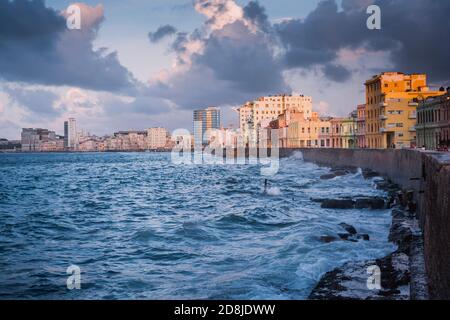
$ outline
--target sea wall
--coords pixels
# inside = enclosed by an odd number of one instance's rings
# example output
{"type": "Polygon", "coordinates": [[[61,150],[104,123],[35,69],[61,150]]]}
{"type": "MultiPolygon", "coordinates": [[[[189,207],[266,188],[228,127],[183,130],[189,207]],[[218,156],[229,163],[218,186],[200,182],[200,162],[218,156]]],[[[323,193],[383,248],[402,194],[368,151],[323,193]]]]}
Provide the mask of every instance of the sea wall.
{"type": "Polygon", "coordinates": [[[442,153],[410,150],[332,149],[284,149],[279,151],[281,157],[289,156],[298,151],[302,152],[304,160],[328,166],[354,166],[375,171],[399,185],[405,190],[409,191],[417,205],[418,214],[424,238],[426,272],[428,277],[430,299],[450,299],[450,168],[450,155],[442,153]]]}

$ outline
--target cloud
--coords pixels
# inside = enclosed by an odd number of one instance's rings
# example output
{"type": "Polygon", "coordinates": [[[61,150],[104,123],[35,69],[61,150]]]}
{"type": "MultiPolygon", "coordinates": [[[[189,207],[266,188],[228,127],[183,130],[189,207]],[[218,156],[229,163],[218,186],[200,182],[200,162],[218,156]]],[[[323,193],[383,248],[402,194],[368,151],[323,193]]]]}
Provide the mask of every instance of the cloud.
{"type": "MultiPolygon", "coordinates": [[[[286,68],[301,68],[305,69],[320,66],[329,80],[340,81],[349,78],[344,66],[337,64],[338,52],[343,49],[355,50],[363,48],[369,52],[385,51],[389,53],[394,70],[406,72],[427,72],[430,78],[439,81],[444,81],[450,78],[450,65],[447,60],[450,53],[450,41],[439,41],[439,34],[444,38],[450,33],[450,26],[447,13],[450,12],[450,2],[434,0],[430,1],[414,0],[342,0],[342,11],[334,0],[324,0],[304,19],[291,19],[278,23],[273,26],[280,39],[280,43],[284,51],[283,58],[286,68]],[[368,17],[366,10],[371,3],[380,6],[382,14],[382,30],[370,30],[366,28],[366,21],[368,17]]],[[[390,63],[384,60],[379,62],[380,68],[390,63]]]]}
{"type": "Polygon", "coordinates": [[[160,41],[164,38],[171,35],[175,34],[177,31],[178,30],[174,27],[170,25],[163,25],[165,26],[161,26],[154,32],[149,32],[148,37],[149,35],[149,39],[152,43],[156,43],[160,41]]]}
{"type": "Polygon", "coordinates": [[[129,97],[110,95],[102,95],[101,99],[103,106],[104,104],[103,111],[105,116],[118,116],[127,114],[142,115],[160,115],[171,111],[171,106],[168,101],[160,98],[157,98],[143,92],[142,94],[134,97],[129,97]]]}
{"type": "Polygon", "coordinates": [[[0,77],[7,81],[16,81],[46,85],[64,85],[75,86],[97,90],[132,90],[136,84],[132,74],[119,63],[116,52],[109,52],[104,47],[96,51],[93,47],[93,42],[97,36],[97,32],[103,19],[103,8],[100,4],[96,8],[80,3],[82,26],[81,30],[67,30],[64,15],[46,6],[43,1],[37,0],[28,1],[16,0],[14,1],[0,1],[0,77]]]}
{"type": "Polygon", "coordinates": [[[226,25],[242,19],[244,15],[243,9],[233,0],[195,0],[194,5],[196,11],[206,16],[207,20],[205,24],[207,28],[213,30],[217,30],[221,29],[226,25]]]}
{"type": "Polygon", "coordinates": [[[257,1],[250,1],[244,8],[244,14],[245,18],[249,20],[261,30],[265,31],[265,32],[269,31],[271,27],[269,22],[268,17],[265,11],[265,8],[260,5],[257,1]]]}
{"type": "Polygon", "coordinates": [[[63,110],[54,107],[54,102],[58,99],[58,95],[52,92],[47,90],[37,89],[26,89],[19,87],[11,88],[13,87],[8,87],[4,90],[10,96],[11,100],[17,103],[23,107],[32,114],[31,117],[42,119],[43,118],[56,118],[61,114],[63,110]]]}
{"type": "Polygon", "coordinates": [[[275,40],[267,31],[268,21],[263,8],[255,2],[250,2],[244,9],[231,0],[217,0],[211,1],[199,0],[195,2],[196,10],[208,18],[202,26],[191,33],[185,33],[179,32],[170,47],[176,55],[176,60],[173,68],[162,73],[152,83],[151,90],[154,95],[171,100],[182,108],[193,109],[212,104],[217,105],[228,105],[239,104],[256,96],[269,93],[287,92],[291,89],[285,82],[282,74],[283,68],[274,51],[275,40]]]}
{"type": "Polygon", "coordinates": [[[20,126],[8,120],[4,120],[0,119],[0,129],[1,127],[0,134],[0,138],[5,138],[10,140],[19,139],[20,126]]]}
{"type": "Polygon", "coordinates": [[[323,70],[324,75],[329,79],[338,82],[343,82],[347,80],[351,77],[351,73],[348,69],[341,65],[338,65],[330,63],[324,66],[322,70],[323,70]]]}

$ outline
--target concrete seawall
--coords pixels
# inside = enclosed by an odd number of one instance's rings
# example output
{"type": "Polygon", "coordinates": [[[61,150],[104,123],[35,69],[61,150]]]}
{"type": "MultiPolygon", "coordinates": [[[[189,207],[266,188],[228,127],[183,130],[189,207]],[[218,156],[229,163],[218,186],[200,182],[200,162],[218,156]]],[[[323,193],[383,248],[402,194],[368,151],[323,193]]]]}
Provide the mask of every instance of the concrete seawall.
{"type": "Polygon", "coordinates": [[[279,151],[281,157],[287,157],[298,151],[302,152],[304,160],[328,166],[353,166],[376,171],[383,176],[400,185],[402,188],[413,192],[413,196],[418,205],[418,214],[424,237],[425,257],[429,288],[430,299],[450,299],[450,158],[450,154],[409,150],[330,149],[283,149],[279,151]]]}

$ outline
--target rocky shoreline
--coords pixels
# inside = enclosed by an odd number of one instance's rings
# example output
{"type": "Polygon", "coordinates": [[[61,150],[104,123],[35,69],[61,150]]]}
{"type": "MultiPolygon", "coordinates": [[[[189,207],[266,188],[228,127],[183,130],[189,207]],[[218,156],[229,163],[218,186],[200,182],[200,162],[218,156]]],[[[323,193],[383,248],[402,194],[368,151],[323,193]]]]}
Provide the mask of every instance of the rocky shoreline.
{"type": "MultiPolygon", "coordinates": [[[[390,208],[392,213],[392,221],[389,234],[389,240],[397,245],[398,249],[385,257],[372,260],[356,262],[349,262],[323,275],[320,280],[310,294],[308,299],[319,300],[408,300],[428,299],[428,294],[423,253],[423,240],[416,216],[416,204],[412,198],[412,194],[406,190],[400,190],[399,186],[387,180],[376,181],[376,187],[387,192],[387,199],[360,197],[333,199],[312,199],[312,201],[321,203],[321,207],[338,209],[361,208],[375,209],[390,208]],[[376,285],[370,285],[374,274],[374,267],[378,268],[380,283],[376,285]]],[[[320,240],[326,243],[336,241],[370,241],[369,235],[358,234],[357,230],[352,226],[345,224],[339,224],[347,232],[333,236],[322,236],[320,240]]],[[[354,172],[357,169],[347,168],[333,168],[330,173],[321,177],[321,179],[331,179],[337,176],[354,172]]],[[[362,174],[367,179],[379,176],[378,173],[368,170],[363,170],[362,174]]]]}

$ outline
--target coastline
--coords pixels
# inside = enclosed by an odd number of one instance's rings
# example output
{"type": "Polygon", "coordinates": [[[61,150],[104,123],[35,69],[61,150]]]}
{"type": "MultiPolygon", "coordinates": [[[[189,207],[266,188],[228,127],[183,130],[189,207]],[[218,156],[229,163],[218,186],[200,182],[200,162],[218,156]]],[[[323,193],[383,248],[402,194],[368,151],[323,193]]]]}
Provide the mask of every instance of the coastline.
{"type": "MultiPolygon", "coordinates": [[[[395,184],[388,180],[382,180],[376,182],[377,188],[387,192],[386,207],[391,210],[392,220],[388,237],[389,241],[397,245],[397,250],[381,258],[363,261],[350,261],[324,274],[309,295],[308,299],[317,300],[415,300],[428,299],[427,281],[425,271],[423,240],[416,214],[415,206],[408,200],[405,193],[395,184]],[[374,266],[379,267],[381,284],[381,288],[369,289],[368,280],[371,274],[368,270],[374,266]]],[[[377,176],[377,173],[371,172],[370,176],[377,176]]]]}
{"type": "Polygon", "coordinates": [[[396,150],[392,149],[381,150],[376,149],[285,149],[280,153],[284,156],[289,156],[298,151],[302,152],[303,160],[329,166],[350,165],[378,172],[381,176],[399,185],[406,193],[416,207],[418,224],[423,234],[423,240],[425,267],[428,284],[429,300],[450,300],[450,294],[450,245],[450,232],[450,216],[448,212],[450,205],[450,153],[407,149],[396,150]]]}

